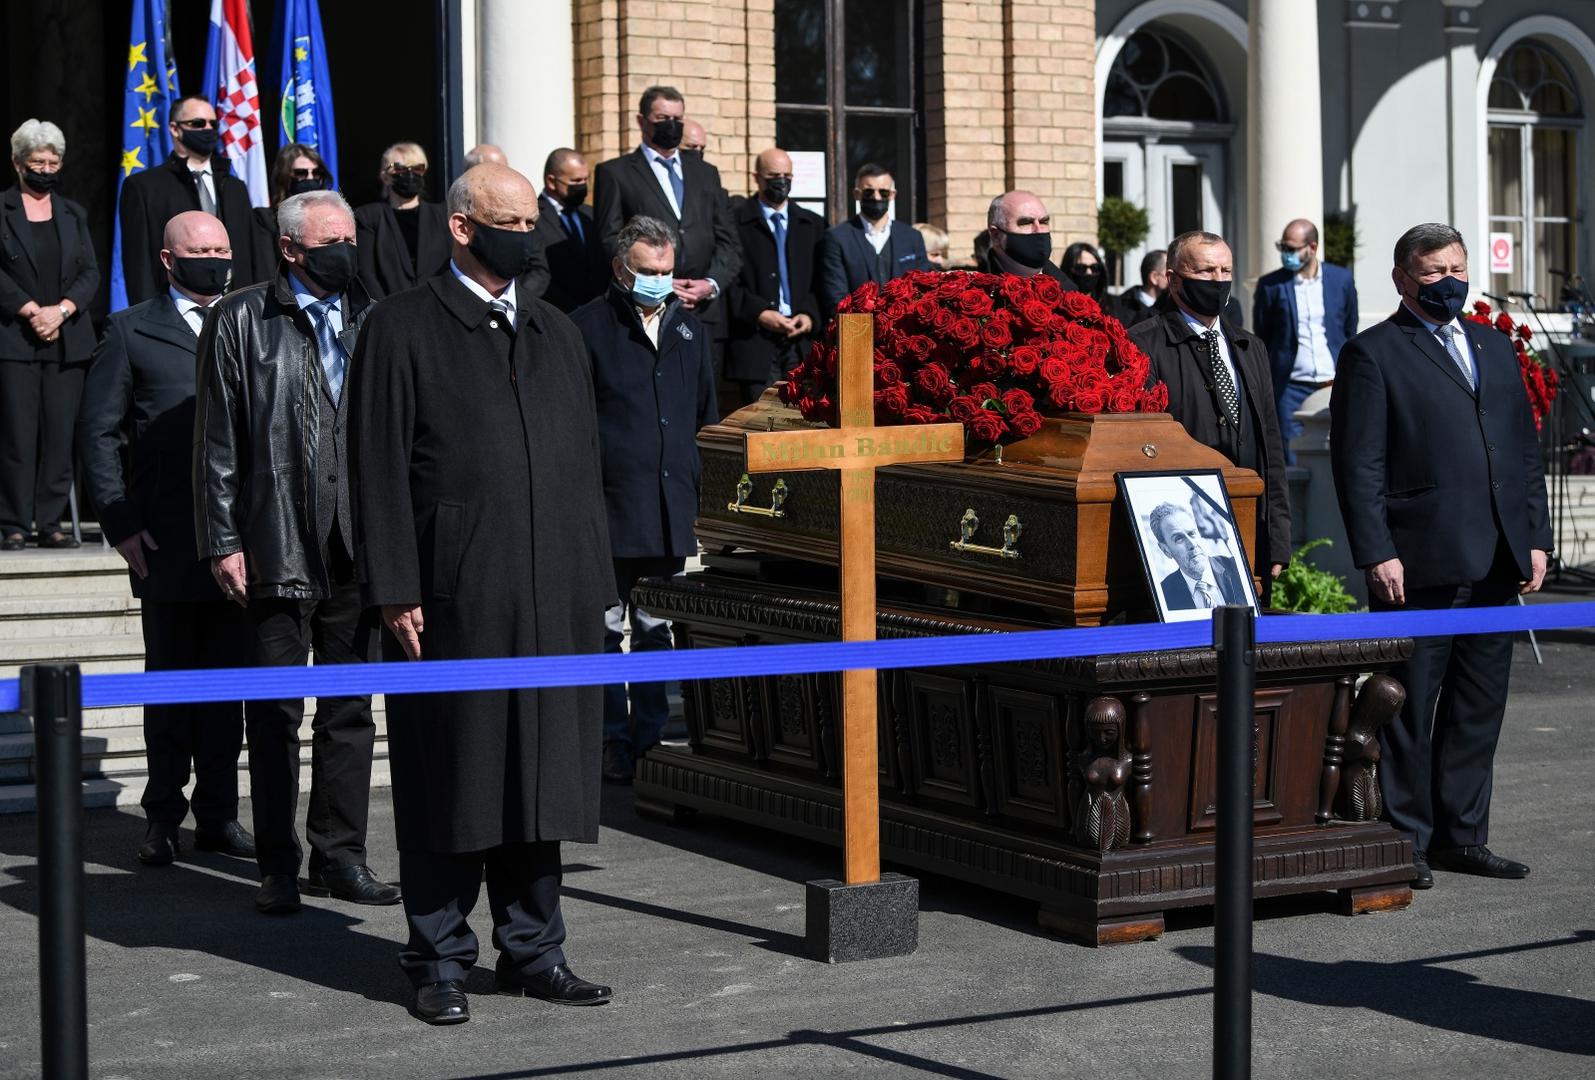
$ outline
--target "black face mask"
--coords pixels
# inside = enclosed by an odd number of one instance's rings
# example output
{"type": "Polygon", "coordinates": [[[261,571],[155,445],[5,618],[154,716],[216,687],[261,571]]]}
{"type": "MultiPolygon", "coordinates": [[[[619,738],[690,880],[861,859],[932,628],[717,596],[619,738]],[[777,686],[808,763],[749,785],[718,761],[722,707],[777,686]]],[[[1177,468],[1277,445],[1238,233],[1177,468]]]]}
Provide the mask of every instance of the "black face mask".
{"type": "Polygon", "coordinates": [[[215,128],[190,129],[185,127],[181,130],[180,141],[185,148],[202,157],[208,157],[214,153],[219,141],[219,131],[215,128]]]}
{"type": "Polygon", "coordinates": [[[193,293],[203,296],[216,296],[225,292],[230,279],[233,259],[217,257],[175,257],[170,275],[175,283],[193,293]]]}
{"type": "Polygon", "coordinates": [[[684,121],[679,118],[668,118],[652,123],[650,140],[655,147],[664,150],[673,150],[679,146],[684,134],[684,121]]]}
{"type": "Polygon", "coordinates": [[[564,195],[559,197],[557,201],[567,211],[574,211],[582,205],[586,200],[589,188],[588,184],[583,183],[569,185],[564,195]]]}
{"type": "Polygon", "coordinates": [[[330,293],[341,294],[354,280],[356,272],[356,249],[353,243],[343,241],[312,248],[306,248],[303,269],[316,284],[330,293]]]}
{"type": "Polygon", "coordinates": [[[784,203],[790,193],[792,182],[791,177],[773,177],[765,181],[761,190],[766,201],[771,204],[778,205],[784,203]]]}
{"type": "Polygon", "coordinates": [[[425,176],[410,172],[404,173],[390,174],[389,179],[390,190],[403,199],[413,198],[421,193],[425,185],[425,176]]]}
{"type": "Polygon", "coordinates": [[[704,161],[704,151],[701,149],[684,149],[680,151],[684,157],[688,157],[698,161],[704,161]]]}
{"type": "Polygon", "coordinates": [[[1052,247],[1051,233],[1020,233],[1004,232],[1005,240],[1003,250],[1010,259],[1022,266],[1038,269],[1047,263],[1050,258],[1052,247]]]}
{"type": "Polygon", "coordinates": [[[870,221],[878,221],[886,214],[890,203],[890,199],[877,196],[862,196],[859,201],[861,214],[870,221]]]}
{"type": "Polygon", "coordinates": [[[288,186],[287,195],[293,196],[313,191],[327,190],[329,182],[324,178],[293,179],[288,186]]]}
{"type": "Polygon", "coordinates": [[[1453,276],[1448,275],[1429,283],[1420,283],[1408,273],[1408,278],[1418,285],[1416,300],[1423,312],[1438,323],[1447,323],[1455,319],[1464,307],[1469,289],[1468,284],[1453,276]]]}
{"type": "Polygon", "coordinates": [[[535,231],[522,232],[485,225],[472,219],[474,234],[468,246],[471,253],[489,271],[498,277],[507,280],[516,279],[529,270],[535,258],[539,241],[535,231]]]}
{"type": "Polygon", "coordinates": [[[1177,279],[1180,283],[1177,298],[1196,315],[1207,318],[1215,318],[1222,314],[1230,296],[1232,282],[1228,280],[1219,280],[1188,278],[1177,274],[1171,276],[1171,280],[1177,279]]]}
{"type": "Polygon", "coordinates": [[[60,176],[59,172],[44,173],[30,169],[26,169],[23,174],[24,181],[31,190],[43,194],[47,194],[57,186],[60,176]]]}

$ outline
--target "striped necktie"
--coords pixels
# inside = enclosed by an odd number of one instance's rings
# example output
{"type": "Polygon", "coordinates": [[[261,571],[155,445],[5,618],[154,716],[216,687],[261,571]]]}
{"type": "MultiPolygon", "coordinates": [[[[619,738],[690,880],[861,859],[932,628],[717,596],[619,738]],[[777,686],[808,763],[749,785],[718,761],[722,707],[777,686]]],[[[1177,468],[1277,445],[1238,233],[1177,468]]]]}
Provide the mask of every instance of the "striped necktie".
{"type": "Polygon", "coordinates": [[[505,297],[500,297],[490,301],[490,308],[493,313],[491,320],[493,325],[501,329],[512,338],[515,332],[514,313],[505,297]]]}
{"type": "Polygon", "coordinates": [[[348,357],[331,323],[330,311],[338,303],[339,297],[331,297],[311,304],[308,308],[316,334],[320,358],[334,404],[341,402],[341,393],[346,373],[348,357]]]}
{"type": "Polygon", "coordinates": [[[1457,339],[1457,327],[1453,324],[1446,324],[1437,328],[1436,332],[1439,336],[1449,356],[1457,366],[1470,389],[1476,390],[1475,380],[1471,365],[1461,353],[1457,339]]]}

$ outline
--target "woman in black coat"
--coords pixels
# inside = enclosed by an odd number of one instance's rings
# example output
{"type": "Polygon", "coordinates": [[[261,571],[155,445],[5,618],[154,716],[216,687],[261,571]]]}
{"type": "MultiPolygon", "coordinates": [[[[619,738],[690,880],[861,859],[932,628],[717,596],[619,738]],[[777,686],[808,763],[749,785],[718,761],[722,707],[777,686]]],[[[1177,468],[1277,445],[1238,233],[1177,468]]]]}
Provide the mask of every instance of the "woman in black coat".
{"type": "Polygon", "coordinates": [[[332,177],[323,159],[316,149],[305,144],[291,143],[282,147],[275,157],[270,176],[269,191],[270,206],[253,208],[253,282],[275,280],[280,258],[276,207],[286,198],[309,191],[329,189],[333,186],[332,177]]]}
{"type": "Polygon", "coordinates": [[[83,207],[52,192],[59,178],[65,137],[55,124],[30,118],[11,135],[12,161],[19,185],[0,193],[0,550],[20,550],[36,524],[41,547],[78,547],[78,542],[60,529],[72,482],[74,428],[87,367],[95,345],[94,331],[85,310],[99,286],[99,271],[83,207]]]}

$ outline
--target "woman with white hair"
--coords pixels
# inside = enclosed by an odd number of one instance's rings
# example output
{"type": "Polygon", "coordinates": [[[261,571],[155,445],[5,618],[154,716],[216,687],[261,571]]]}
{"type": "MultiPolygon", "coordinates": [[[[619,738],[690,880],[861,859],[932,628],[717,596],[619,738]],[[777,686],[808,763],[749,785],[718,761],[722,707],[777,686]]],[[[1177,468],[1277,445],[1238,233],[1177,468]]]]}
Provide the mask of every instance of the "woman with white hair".
{"type": "Polygon", "coordinates": [[[84,311],[98,287],[100,277],[84,207],[55,193],[65,150],[64,135],[55,123],[30,118],[12,134],[9,147],[19,185],[0,193],[0,550],[21,551],[36,525],[40,547],[73,548],[79,543],[60,527],[71,487],[74,426],[87,367],[96,344],[92,324],[84,311]]]}

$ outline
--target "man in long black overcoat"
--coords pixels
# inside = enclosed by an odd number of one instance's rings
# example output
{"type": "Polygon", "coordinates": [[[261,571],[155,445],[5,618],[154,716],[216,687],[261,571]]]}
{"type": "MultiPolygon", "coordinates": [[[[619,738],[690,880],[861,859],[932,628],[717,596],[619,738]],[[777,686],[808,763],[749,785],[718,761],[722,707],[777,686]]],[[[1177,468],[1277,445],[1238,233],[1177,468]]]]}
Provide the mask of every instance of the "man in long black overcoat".
{"type": "MultiPolygon", "coordinates": [[[[381,304],[365,327],[353,365],[351,451],[364,602],[383,608],[388,658],[455,659],[601,652],[604,610],[614,596],[591,373],[581,337],[563,314],[529,294],[517,276],[535,239],[536,192],[523,176],[499,164],[482,164],[466,172],[448,192],[453,254],[447,271],[381,304]]],[[[578,978],[564,965],[559,841],[596,841],[599,819],[602,689],[595,687],[394,696],[388,706],[390,756],[409,940],[399,960],[416,989],[415,1014],[431,1024],[468,1020],[464,981],[477,956],[477,939],[466,922],[486,871],[501,989],[570,1004],[601,1004],[611,991],[578,978]]]]}

